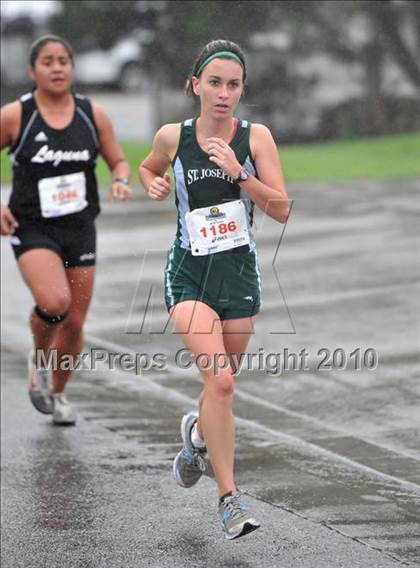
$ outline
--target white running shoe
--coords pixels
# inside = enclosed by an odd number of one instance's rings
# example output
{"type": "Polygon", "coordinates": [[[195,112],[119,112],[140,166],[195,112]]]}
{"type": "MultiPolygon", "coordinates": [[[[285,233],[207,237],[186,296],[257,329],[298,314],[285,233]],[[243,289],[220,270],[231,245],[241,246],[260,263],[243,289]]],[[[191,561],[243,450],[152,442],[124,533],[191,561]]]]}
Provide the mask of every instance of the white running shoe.
{"type": "Polygon", "coordinates": [[[224,534],[227,539],[231,540],[245,535],[259,528],[261,526],[252,515],[248,514],[242,501],[242,496],[241,492],[237,490],[225,496],[222,501],[219,500],[218,510],[224,534]]]}
{"type": "Polygon", "coordinates": [[[51,385],[50,381],[51,377],[50,371],[46,369],[37,369],[34,362],[34,351],[30,350],[28,357],[28,388],[30,400],[35,408],[40,412],[44,414],[53,414],[53,402],[51,396],[51,385]]]}
{"type": "Polygon", "coordinates": [[[76,417],[75,413],[70,405],[67,400],[66,396],[62,393],[56,393],[52,395],[53,403],[53,423],[57,425],[74,425],[76,421],[76,417]]]}

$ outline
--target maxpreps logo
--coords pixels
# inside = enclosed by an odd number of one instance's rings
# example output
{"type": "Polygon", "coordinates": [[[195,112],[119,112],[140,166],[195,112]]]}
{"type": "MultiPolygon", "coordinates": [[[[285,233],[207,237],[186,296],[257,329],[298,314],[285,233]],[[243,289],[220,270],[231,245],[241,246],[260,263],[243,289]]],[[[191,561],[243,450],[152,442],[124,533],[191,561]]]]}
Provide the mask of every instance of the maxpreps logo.
{"type": "Polygon", "coordinates": [[[208,216],[207,214],[205,218],[208,222],[209,221],[216,219],[221,219],[226,217],[226,214],[220,211],[218,207],[214,206],[215,207],[211,207],[208,216]]]}

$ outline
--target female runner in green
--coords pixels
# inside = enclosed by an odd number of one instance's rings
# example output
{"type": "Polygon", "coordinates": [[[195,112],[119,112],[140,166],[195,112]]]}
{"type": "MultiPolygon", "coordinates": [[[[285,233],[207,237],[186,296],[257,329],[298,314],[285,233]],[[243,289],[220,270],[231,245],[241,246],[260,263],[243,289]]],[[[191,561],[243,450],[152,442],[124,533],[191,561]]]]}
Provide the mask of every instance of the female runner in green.
{"type": "Polygon", "coordinates": [[[276,145],[268,128],[233,116],[242,94],[246,77],[246,65],[243,52],[235,43],[225,40],[215,40],[205,46],[195,62],[188,81],[187,90],[199,97],[201,110],[198,117],[176,124],[166,124],[156,134],[151,152],[141,165],[139,172],[141,181],[151,199],[163,200],[170,194],[171,184],[167,169],[171,164],[174,170],[178,224],[175,242],[169,253],[165,274],[165,291],[166,303],[176,331],[194,356],[205,353],[212,364],[200,370],[205,385],[198,401],[198,412],[192,411],[182,418],[181,429],[184,446],[174,460],[173,471],[175,479],[182,487],[191,487],[198,481],[206,467],[206,456],[210,459],[219,490],[219,513],[225,535],[230,540],[259,528],[258,522],[245,509],[234,479],[235,428],[232,407],[234,387],[235,362],[246,349],[260,305],[260,278],[252,232],[254,204],[281,224],[287,220],[289,208],[276,145]]]}

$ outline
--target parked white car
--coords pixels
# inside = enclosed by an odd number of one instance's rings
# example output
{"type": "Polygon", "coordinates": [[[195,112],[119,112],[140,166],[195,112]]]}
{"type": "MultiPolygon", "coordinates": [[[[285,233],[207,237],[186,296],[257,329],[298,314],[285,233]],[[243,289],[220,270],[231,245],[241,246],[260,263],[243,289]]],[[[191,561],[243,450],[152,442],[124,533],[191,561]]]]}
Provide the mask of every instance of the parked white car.
{"type": "Polygon", "coordinates": [[[141,32],[125,38],[116,43],[113,47],[107,50],[93,50],[75,55],[75,80],[79,85],[88,86],[102,86],[117,87],[123,91],[132,92],[147,91],[149,82],[143,63],[144,59],[144,43],[151,40],[148,31],[142,30],[141,32]]]}

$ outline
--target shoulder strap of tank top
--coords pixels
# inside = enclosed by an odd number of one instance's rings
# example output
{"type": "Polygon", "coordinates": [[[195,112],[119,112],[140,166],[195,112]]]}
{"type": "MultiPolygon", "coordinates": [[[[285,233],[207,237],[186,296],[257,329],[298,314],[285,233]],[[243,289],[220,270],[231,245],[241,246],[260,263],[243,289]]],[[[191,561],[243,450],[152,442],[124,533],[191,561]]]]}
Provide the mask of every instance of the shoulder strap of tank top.
{"type": "Polygon", "coordinates": [[[21,122],[19,132],[16,140],[9,150],[9,154],[14,164],[19,152],[26,140],[32,125],[34,122],[38,114],[37,107],[32,92],[22,95],[19,99],[22,109],[21,122]]]}
{"type": "Polygon", "coordinates": [[[243,120],[239,119],[238,121],[237,130],[238,138],[242,140],[246,137],[249,139],[251,123],[247,120],[243,120]]]}
{"type": "Polygon", "coordinates": [[[252,123],[246,120],[242,120],[237,128],[241,128],[243,133],[242,143],[245,145],[246,152],[246,158],[244,164],[248,172],[258,178],[258,174],[257,172],[255,163],[251,153],[250,140],[251,129],[252,123]]]}
{"type": "Polygon", "coordinates": [[[91,101],[85,97],[75,92],[74,97],[76,108],[76,112],[82,119],[86,124],[91,132],[95,144],[98,150],[100,146],[98,129],[94,118],[91,101]]]}
{"type": "Polygon", "coordinates": [[[174,165],[177,158],[181,150],[186,137],[190,136],[192,132],[192,128],[194,119],[190,117],[190,119],[185,120],[181,123],[179,143],[174,157],[172,161],[172,165],[174,165]]]}
{"type": "Polygon", "coordinates": [[[234,145],[235,151],[239,152],[238,158],[245,166],[248,172],[253,175],[258,176],[255,163],[251,153],[250,140],[251,129],[252,123],[247,120],[243,120],[239,119],[237,128],[237,132],[235,138],[235,143],[234,145]]]}
{"type": "Polygon", "coordinates": [[[251,123],[247,120],[238,119],[236,133],[231,143],[237,155],[238,159],[242,162],[248,159],[252,160],[251,153],[250,145],[250,141],[251,123]]]}

